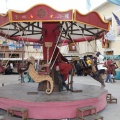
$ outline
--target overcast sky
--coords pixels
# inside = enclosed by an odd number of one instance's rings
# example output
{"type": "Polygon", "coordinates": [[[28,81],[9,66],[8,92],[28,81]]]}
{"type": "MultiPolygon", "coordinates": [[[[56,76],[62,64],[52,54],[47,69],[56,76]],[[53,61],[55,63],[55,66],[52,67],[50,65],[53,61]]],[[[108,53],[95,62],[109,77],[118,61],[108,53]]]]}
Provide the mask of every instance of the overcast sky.
{"type": "MultiPolygon", "coordinates": [[[[86,8],[86,0],[0,0],[0,13],[6,13],[8,9],[21,10],[23,10],[24,11],[37,4],[42,4],[40,3],[46,4],[52,7],[57,10],[62,11],[70,9],[76,9],[80,11],[82,13],[86,13],[89,11],[86,8]]],[[[92,9],[100,5],[106,1],[108,0],[91,0],[91,9],[92,9]]]]}

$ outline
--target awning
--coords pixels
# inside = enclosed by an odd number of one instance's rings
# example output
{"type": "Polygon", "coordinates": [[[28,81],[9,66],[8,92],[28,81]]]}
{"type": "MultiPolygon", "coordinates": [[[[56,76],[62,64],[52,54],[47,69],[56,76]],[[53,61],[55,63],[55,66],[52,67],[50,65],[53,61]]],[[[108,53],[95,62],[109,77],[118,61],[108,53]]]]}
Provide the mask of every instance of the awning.
{"type": "Polygon", "coordinates": [[[120,55],[107,55],[103,57],[106,59],[110,58],[112,60],[120,60],[120,55]]]}
{"type": "MultiPolygon", "coordinates": [[[[11,61],[22,61],[22,58],[0,58],[0,60],[6,61],[4,60],[11,61]]],[[[42,61],[43,57],[43,56],[38,57],[40,56],[36,56],[35,58],[36,60],[41,59],[42,61]]],[[[24,60],[27,60],[29,58],[24,58],[24,60]]]]}
{"type": "Polygon", "coordinates": [[[5,62],[5,60],[14,61],[21,61],[23,59],[21,58],[0,58],[0,60],[4,60],[5,62]]]}

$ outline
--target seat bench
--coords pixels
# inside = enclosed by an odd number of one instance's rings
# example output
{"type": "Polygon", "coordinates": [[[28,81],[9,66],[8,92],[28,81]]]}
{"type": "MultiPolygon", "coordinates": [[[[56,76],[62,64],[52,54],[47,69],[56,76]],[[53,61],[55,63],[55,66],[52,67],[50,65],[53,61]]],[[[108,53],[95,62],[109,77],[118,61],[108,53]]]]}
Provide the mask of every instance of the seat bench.
{"type": "Polygon", "coordinates": [[[85,106],[85,107],[80,107],[80,108],[77,108],[77,112],[76,112],[76,120],[80,119],[80,120],[103,120],[103,117],[98,114],[97,114],[97,111],[95,106],[85,106]],[[84,116],[84,113],[87,111],[89,112],[89,115],[86,116],[84,116]],[[81,114],[80,113],[81,113],[81,114]],[[79,115],[80,114],[80,115],[79,115]]]}
{"type": "Polygon", "coordinates": [[[95,115],[97,112],[96,107],[92,106],[86,106],[84,107],[77,108],[76,115],[76,120],[78,120],[78,118],[82,120],[84,120],[84,113],[87,111],[89,111],[89,114],[92,114],[93,110],[95,115]],[[81,115],[78,114],[82,113],[81,114],[81,115]]]}
{"type": "Polygon", "coordinates": [[[108,93],[107,96],[107,102],[110,103],[117,103],[117,98],[113,97],[112,94],[108,93]]]}
{"type": "Polygon", "coordinates": [[[9,116],[9,113],[12,113],[12,117],[14,114],[14,112],[20,112],[22,115],[22,120],[23,120],[27,119],[28,120],[28,110],[27,108],[24,108],[13,106],[7,109],[7,116],[9,116]],[[26,113],[26,117],[25,115],[26,113]]]}

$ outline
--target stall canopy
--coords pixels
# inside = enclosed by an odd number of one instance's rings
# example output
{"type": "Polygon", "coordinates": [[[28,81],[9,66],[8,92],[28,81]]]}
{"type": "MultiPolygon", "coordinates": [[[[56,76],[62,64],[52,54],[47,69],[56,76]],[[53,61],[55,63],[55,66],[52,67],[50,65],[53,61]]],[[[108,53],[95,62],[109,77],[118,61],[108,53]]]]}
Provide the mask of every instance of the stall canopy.
{"type": "Polygon", "coordinates": [[[73,9],[62,12],[56,10],[44,4],[40,4],[35,6],[24,12],[19,12],[11,10],[8,11],[7,14],[3,15],[0,15],[0,36],[2,36],[12,40],[20,40],[32,42],[37,42],[42,43],[43,41],[43,39],[48,32],[49,31],[45,24],[43,23],[50,24],[55,23],[54,26],[54,30],[52,25],[51,31],[58,36],[60,35],[61,39],[61,41],[68,42],[72,42],[70,41],[74,40],[74,42],[79,42],[87,40],[89,41],[100,38],[103,34],[104,32],[108,32],[109,30],[109,26],[110,26],[109,22],[107,22],[103,21],[98,13],[94,11],[84,15],[82,14],[77,10],[73,10],[73,9]],[[58,35],[58,31],[59,29],[60,33],[58,35]]]}
{"type": "Polygon", "coordinates": [[[120,60],[120,55],[108,55],[104,56],[105,59],[109,59],[108,58],[112,60],[120,60]]]}

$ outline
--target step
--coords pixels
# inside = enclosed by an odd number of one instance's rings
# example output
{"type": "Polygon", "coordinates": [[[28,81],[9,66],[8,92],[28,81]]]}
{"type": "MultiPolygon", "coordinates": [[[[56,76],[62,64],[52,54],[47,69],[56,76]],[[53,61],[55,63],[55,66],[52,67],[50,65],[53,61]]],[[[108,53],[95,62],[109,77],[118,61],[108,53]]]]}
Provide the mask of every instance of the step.
{"type": "Polygon", "coordinates": [[[107,98],[107,102],[110,103],[117,103],[117,98],[116,98],[112,96],[109,98],[107,98]]]}
{"type": "Polygon", "coordinates": [[[94,115],[85,116],[84,119],[85,120],[103,120],[103,117],[98,114],[92,114],[94,115]]]}

